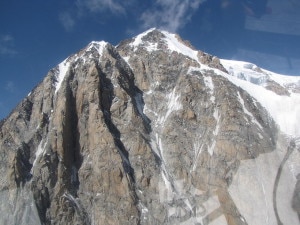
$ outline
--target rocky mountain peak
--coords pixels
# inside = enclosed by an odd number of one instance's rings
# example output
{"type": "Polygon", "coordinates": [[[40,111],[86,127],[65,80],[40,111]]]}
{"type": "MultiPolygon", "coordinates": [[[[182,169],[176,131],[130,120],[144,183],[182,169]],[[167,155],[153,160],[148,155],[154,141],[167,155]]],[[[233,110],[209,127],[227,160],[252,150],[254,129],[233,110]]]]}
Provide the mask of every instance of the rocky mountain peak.
{"type": "Polygon", "coordinates": [[[287,111],[272,108],[272,104],[297,102],[300,96],[283,84],[290,82],[280,82],[277,76],[263,70],[255,69],[255,75],[241,62],[226,61],[197,50],[174,34],[156,29],[151,29],[114,47],[106,42],[92,42],[85,48],[65,60],[49,72],[42,82],[29,94],[0,126],[1,181],[0,186],[1,193],[0,216],[4,224],[196,224],[274,224],[279,223],[296,224],[299,205],[297,194],[299,190],[297,180],[300,162],[297,126],[292,123],[299,114],[295,107],[289,121],[282,119],[287,111]],[[272,97],[273,102],[267,104],[262,96],[272,97]],[[284,199],[292,199],[291,204],[284,199]]]}

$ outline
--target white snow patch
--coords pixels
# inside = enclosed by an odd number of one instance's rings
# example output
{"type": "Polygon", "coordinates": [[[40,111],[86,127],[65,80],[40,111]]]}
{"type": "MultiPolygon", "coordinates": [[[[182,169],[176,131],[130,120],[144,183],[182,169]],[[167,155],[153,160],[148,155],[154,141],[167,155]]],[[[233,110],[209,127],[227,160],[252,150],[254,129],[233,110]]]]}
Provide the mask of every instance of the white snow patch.
{"type": "Polygon", "coordinates": [[[212,143],[209,147],[208,145],[208,153],[212,156],[213,156],[214,150],[216,143],[215,137],[218,135],[220,128],[220,121],[221,115],[219,115],[219,113],[217,109],[215,109],[213,115],[216,121],[216,125],[214,130],[213,133],[214,136],[212,137],[214,138],[212,143]]]}
{"type": "Polygon", "coordinates": [[[38,146],[38,148],[35,154],[35,161],[34,159],[32,169],[36,166],[35,165],[45,153],[45,147],[47,143],[47,141],[44,143],[42,139],[40,143],[38,146]]]}
{"type": "Polygon", "coordinates": [[[211,77],[209,76],[204,76],[204,81],[207,87],[209,87],[209,88],[213,94],[214,89],[214,85],[211,77]]]}
{"type": "Polygon", "coordinates": [[[102,55],[103,51],[108,43],[104,41],[92,41],[87,49],[87,51],[89,51],[93,48],[95,48],[99,54],[99,59],[102,55]]]}
{"type": "Polygon", "coordinates": [[[140,201],[139,203],[139,207],[141,210],[141,214],[143,215],[141,215],[144,220],[148,219],[147,218],[147,215],[149,212],[148,208],[140,201]]]}
{"type": "Polygon", "coordinates": [[[219,115],[219,113],[217,109],[215,109],[213,115],[216,121],[216,125],[215,129],[213,133],[215,136],[218,135],[220,127],[220,123],[219,125],[220,121],[221,115],[219,115]]]}
{"type": "Polygon", "coordinates": [[[129,62],[130,56],[125,56],[127,57],[123,57],[124,61],[128,64],[131,69],[132,69],[132,68],[129,62]]]}
{"type": "Polygon", "coordinates": [[[135,37],[133,42],[129,44],[131,45],[130,46],[135,48],[135,51],[136,49],[139,45],[143,44],[143,42],[142,38],[148,34],[149,33],[156,29],[157,28],[152,28],[140,34],[135,37]]]}
{"type": "Polygon", "coordinates": [[[158,49],[158,44],[156,43],[148,43],[148,46],[147,44],[146,48],[148,52],[157,51],[158,49]]]}
{"type": "MultiPolygon", "coordinates": [[[[70,67],[70,58],[68,58],[66,59],[58,65],[58,73],[56,77],[57,81],[55,85],[55,94],[56,94],[58,90],[59,90],[64,79],[70,67]]],[[[99,54],[99,60],[101,56],[105,47],[107,44],[107,42],[103,41],[95,42],[97,41],[92,41],[87,48],[86,52],[87,51],[91,51],[92,48],[96,49],[99,54]]],[[[76,54],[73,59],[73,62],[75,62],[80,58],[82,58],[85,64],[86,57],[78,57],[76,54]]],[[[92,58],[91,54],[90,57],[91,58],[92,58]]],[[[77,64],[76,66],[78,66],[77,64]]]]}
{"type": "Polygon", "coordinates": [[[200,72],[201,72],[201,69],[196,67],[191,67],[193,66],[189,67],[187,74],[190,74],[195,71],[200,72]]]}
{"type": "Polygon", "coordinates": [[[219,73],[225,73],[219,70],[208,66],[204,64],[199,63],[200,65],[200,67],[189,67],[188,73],[191,73],[195,71],[195,72],[206,73],[208,71],[213,71],[217,74],[215,75],[222,75],[219,73]]]}
{"type": "Polygon", "coordinates": [[[247,110],[246,105],[245,107],[245,103],[239,92],[237,92],[238,96],[238,98],[243,108],[244,113],[245,113],[250,116],[251,120],[251,122],[254,122],[260,129],[264,129],[263,128],[258,122],[251,112],[247,110]]]}
{"type": "Polygon", "coordinates": [[[169,49],[169,50],[177,52],[187,56],[194,60],[198,62],[198,51],[194,50],[180,42],[177,38],[175,34],[172,34],[168,32],[164,31],[161,32],[166,36],[165,39],[166,42],[169,49]]]}
{"type": "Polygon", "coordinates": [[[209,76],[204,76],[204,80],[205,84],[210,90],[210,95],[211,95],[210,99],[212,103],[215,103],[214,89],[214,85],[211,77],[209,76]]]}
{"type": "Polygon", "coordinates": [[[66,74],[67,74],[67,73],[69,69],[70,65],[69,61],[68,63],[66,58],[65,60],[58,65],[59,74],[58,72],[56,79],[57,77],[57,82],[55,88],[55,94],[56,94],[58,90],[59,90],[64,79],[66,74]]]}
{"type": "Polygon", "coordinates": [[[213,155],[216,142],[214,139],[213,142],[209,147],[208,145],[208,152],[212,157],[213,155]]]}
{"type": "Polygon", "coordinates": [[[219,126],[220,128],[219,124],[217,124],[213,133],[214,135],[214,139],[211,145],[209,146],[208,147],[208,153],[212,156],[213,156],[214,150],[216,144],[216,140],[215,138],[219,132],[219,126]]]}
{"type": "Polygon", "coordinates": [[[151,146],[154,152],[160,157],[161,161],[161,174],[163,182],[159,182],[159,189],[160,201],[162,202],[166,202],[170,201],[173,197],[173,191],[172,186],[170,180],[171,179],[169,174],[167,170],[166,160],[164,158],[164,150],[162,140],[158,133],[156,133],[155,136],[155,142],[151,141],[151,146]]]}
{"type": "Polygon", "coordinates": [[[192,171],[195,171],[197,164],[197,162],[202,151],[203,144],[199,141],[201,137],[200,137],[193,143],[194,153],[194,163],[193,161],[192,171]]]}
{"type": "Polygon", "coordinates": [[[176,88],[174,88],[172,92],[167,96],[168,100],[167,107],[167,112],[162,116],[158,118],[158,122],[159,124],[163,124],[165,122],[172,112],[178,110],[182,108],[182,106],[178,100],[179,100],[180,96],[180,94],[176,94],[176,88]]]}

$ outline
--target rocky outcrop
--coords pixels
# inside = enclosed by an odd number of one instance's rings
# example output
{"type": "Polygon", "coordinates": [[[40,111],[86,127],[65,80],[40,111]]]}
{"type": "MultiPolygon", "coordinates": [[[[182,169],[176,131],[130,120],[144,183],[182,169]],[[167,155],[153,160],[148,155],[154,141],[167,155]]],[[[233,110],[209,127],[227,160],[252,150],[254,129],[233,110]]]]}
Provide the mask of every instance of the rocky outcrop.
{"type": "Polygon", "coordinates": [[[116,47],[104,42],[93,42],[75,55],[71,56],[49,72],[45,78],[19,105],[0,126],[1,180],[1,216],[5,224],[184,224],[248,224],[229,190],[242,161],[255,160],[261,155],[275,152],[279,134],[277,127],[265,109],[245,91],[236,86],[223,76],[216,74],[215,69],[227,72],[218,59],[207,54],[193,49],[175,36],[158,30],[150,30],[136,38],[122,42],[116,47]]]}

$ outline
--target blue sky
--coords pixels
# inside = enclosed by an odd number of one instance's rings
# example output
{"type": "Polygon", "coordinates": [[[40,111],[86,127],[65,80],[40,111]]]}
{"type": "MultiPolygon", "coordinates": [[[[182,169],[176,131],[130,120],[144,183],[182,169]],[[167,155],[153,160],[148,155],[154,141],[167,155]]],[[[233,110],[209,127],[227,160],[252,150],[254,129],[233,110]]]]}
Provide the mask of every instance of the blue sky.
{"type": "Polygon", "coordinates": [[[13,108],[41,81],[48,71],[68,56],[76,52],[93,40],[104,40],[116,45],[122,40],[134,36],[148,28],[156,27],[178,33],[185,39],[189,40],[197,49],[201,49],[224,58],[252,61],[262,67],[278,72],[295,75],[300,75],[299,69],[300,61],[300,18],[298,14],[300,7],[300,0],[270,0],[263,6],[258,3],[265,0],[239,0],[244,4],[227,8],[235,0],[151,0],[147,1],[137,0],[54,0],[48,1],[32,0],[28,1],[12,0],[1,0],[0,7],[0,119],[6,117],[13,108]]]}

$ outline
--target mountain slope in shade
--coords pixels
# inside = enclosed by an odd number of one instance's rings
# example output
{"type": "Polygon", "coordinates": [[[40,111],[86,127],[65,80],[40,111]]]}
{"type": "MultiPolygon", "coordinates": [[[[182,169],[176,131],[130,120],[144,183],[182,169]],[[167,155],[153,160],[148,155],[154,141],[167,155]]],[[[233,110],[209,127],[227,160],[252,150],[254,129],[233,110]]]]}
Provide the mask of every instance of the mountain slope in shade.
{"type": "Polygon", "coordinates": [[[0,126],[1,181],[0,186],[0,216],[2,224],[200,224],[204,225],[226,224],[230,225],[255,224],[299,224],[299,178],[300,171],[299,134],[297,123],[299,112],[299,79],[282,77],[247,63],[222,60],[195,49],[187,42],[180,39],[177,35],[155,29],[151,29],[131,39],[123,41],[115,47],[106,42],[93,42],[77,53],[69,57],[49,72],[45,78],[18,106],[0,126]]]}

